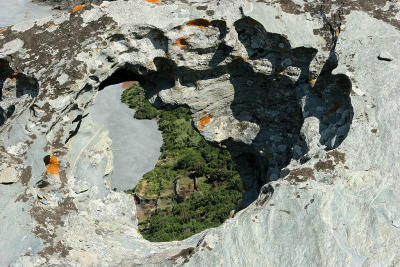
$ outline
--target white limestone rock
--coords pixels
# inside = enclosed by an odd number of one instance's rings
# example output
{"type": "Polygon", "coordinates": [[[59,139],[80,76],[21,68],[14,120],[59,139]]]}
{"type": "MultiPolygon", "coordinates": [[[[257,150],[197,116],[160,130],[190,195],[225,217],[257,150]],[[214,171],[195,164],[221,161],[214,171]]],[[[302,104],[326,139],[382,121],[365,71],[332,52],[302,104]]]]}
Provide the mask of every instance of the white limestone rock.
{"type": "Polygon", "coordinates": [[[383,51],[379,54],[378,58],[379,60],[390,61],[394,60],[394,57],[387,51],[383,51]]]}
{"type": "Polygon", "coordinates": [[[398,61],[385,62],[375,59],[383,51],[391,51],[384,58],[400,58],[400,48],[399,7],[393,1],[384,5],[374,4],[372,10],[354,1],[344,3],[340,30],[334,15],[338,7],[333,1],[325,3],[328,17],[336,30],[333,41],[320,13],[320,2],[299,0],[294,2],[228,0],[203,2],[160,1],[159,5],[144,1],[116,1],[103,3],[104,7],[89,5],[72,14],[64,13],[40,22],[6,29],[0,36],[0,77],[8,77],[2,88],[3,98],[0,102],[0,152],[1,180],[13,184],[0,185],[0,226],[0,244],[6,248],[0,259],[0,266],[80,266],[84,265],[117,266],[143,265],[148,266],[395,266],[400,262],[399,243],[400,198],[398,152],[400,145],[398,61]],[[76,128],[74,118],[85,115],[101,83],[118,70],[128,69],[152,84],[145,89],[154,105],[187,105],[192,112],[193,124],[207,140],[229,146],[237,145],[234,153],[254,153],[260,165],[255,167],[260,178],[274,180],[263,187],[257,200],[218,227],[206,230],[185,240],[165,243],[152,243],[143,239],[137,231],[136,207],[132,196],[111,190],[112,158],[107,130],[85,122],[74,137],[69,138],[76,128]],[[58,175],[48,174],[44,159],[56,154],[60,169],[58,175]],[[202,27],[192,26],[204,18],[202,27]]]}
{"type": "Polygon", "coordinates": [[[14,183],[18,181],[18,177],[17,172],[15,169],[9,167],[0,171],[0,184],[7,184],[14,183]]]}

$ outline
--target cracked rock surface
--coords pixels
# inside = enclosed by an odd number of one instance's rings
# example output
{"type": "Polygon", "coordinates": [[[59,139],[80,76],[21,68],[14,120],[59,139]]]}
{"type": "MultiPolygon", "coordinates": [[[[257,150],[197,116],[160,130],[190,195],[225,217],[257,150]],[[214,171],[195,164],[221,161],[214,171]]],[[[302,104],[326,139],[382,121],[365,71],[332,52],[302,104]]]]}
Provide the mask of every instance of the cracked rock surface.
{"type": "Polygon", "coordinates": [[[395,1],[366,1],[364,5],[345,0],[340,7],[331,2],[322,5],[316,1],[173,1],[143,1],[104,1],[101,5],[85,5],[82,9],[8,27],[0,35],[0,226],[0,265],[26,266],[220,266],[395,266],[399,264],[400,224],[399,151],[400,144],[398,59],[400,55],[399,3],[395,1]],[[94,102],[99,89],[106,85],[113,74],[130,72],[140,82],[152,104],[162,107],[187,106],[191,110],[194,127],[209,141],[223,145],[239,160],[246,161],[252,170],[240,174],[254,183],[252,190],[259,195],[249,206],[216,228],[206,230],[185,240],[165,243],[152,243],[143,239],[137,229],[136,205],[131,195],[112,191],[113,156],[108,129],[95,124],[89,117],[82,120],[94,102]],[[377,59],[382,54],[390,54],[391,61],[377,59]]]}

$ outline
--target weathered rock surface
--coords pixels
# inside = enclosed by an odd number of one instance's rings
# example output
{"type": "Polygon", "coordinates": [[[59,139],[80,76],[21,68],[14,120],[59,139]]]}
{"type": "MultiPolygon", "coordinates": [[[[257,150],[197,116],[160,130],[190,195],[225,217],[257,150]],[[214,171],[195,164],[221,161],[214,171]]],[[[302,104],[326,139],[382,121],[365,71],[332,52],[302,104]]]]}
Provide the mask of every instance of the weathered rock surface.
{"type": "Polygon", "coordinates": [[[45,6],[39,6],[33,3],[29,0],[23,0],[9,1],[3,0],[0,1],[1,5],[0,16],[0,28],[1,28],[15,24],[16,22],[27,21],[34,19],[40,18],[56,12],[50,9],[52,8],[45,6]]]}
{"type": "Polygon", "coordinates": [[[384,50],[397,59],[400,53],[399,3],[392,1],[344,1],[341,9],[332,2],[322,5],[309,1],[228,1],[201,2],[126,1],[104,2],[99,6],[88,5],[72,14],[66,13],[10,27],[0,34],[0,175],[7,182],[0,184],[0,248],[0,265],[29,266],[133,266],[137,265],[248,266],[348,266],[395,266],[399,264],[400,225],[398,148],[400,144],[398,60],[382,61],[376,57],[384,50]],[[265,183],[257,200],[219,227],[207,230],[184,241],[165,243],[151,243],[143,239],[137,231],[136,207],[131,196],[111,190],[112,154],[107,129],[96,126],[93,121],[84,119],[77,130],[77,123],[92,104],[99,88],[118,79],[129,80],[139,78],[154,105],[187,105],[191,108],[194,125],[206,139],[226,146],[238,160],[248,160],[251,171],[243,174],[244,179],[252,179],[259,186],[265,183]]]}

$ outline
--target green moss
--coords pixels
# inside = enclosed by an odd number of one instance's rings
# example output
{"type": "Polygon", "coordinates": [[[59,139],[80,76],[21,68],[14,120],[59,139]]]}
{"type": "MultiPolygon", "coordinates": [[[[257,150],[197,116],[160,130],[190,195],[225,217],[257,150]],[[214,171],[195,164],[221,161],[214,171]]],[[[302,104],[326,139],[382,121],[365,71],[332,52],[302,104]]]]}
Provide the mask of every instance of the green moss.
{"type": "Polygon", "coordinates": [[[136,193],[142,198],[162,198],[158,209],[139,219],[139,230],[145,238],[151,241],[162,241],[181,240],[208,228],[218,226],[229,217],[229,212],[240,203],[242,196],[242,181],[228,151],[211,145],[193,128],[189,109],[181,107],[171,110],[164,110],[158,109],[151,105],[145,97],[144,91],[137,83],[123,92],[121,100],[132,108],[136,109],[135,118],[140,119],[157,119],[163,138],[162,153],[154,169],[143,176],[143,178],[131,193],[136,193]],[[174,194],[174,181],[180,178],[179,199],[174,194]],[[194,177],[197,181],[197,191],[194,187],[194,177]]]}

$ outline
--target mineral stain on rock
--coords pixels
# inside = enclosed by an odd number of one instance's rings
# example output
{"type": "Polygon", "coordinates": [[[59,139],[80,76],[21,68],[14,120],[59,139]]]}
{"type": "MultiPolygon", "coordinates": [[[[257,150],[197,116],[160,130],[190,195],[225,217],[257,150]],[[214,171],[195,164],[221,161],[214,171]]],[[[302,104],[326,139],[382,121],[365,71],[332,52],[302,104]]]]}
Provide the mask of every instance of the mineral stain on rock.
{"type": "Polygon", "coordinates": [[[205,28],[209,26],[210,26],[210,21],[206,19],[193,19],[195,20],[191,20],[186,23],[187,26],[195,26],[201,29],[205,28]]]}
{"type": "Polygon", "coordinates": [[[176,42],[177,46],[181,47],[182,48],[186,48],[188,46],[188,42],[189,38],[187,38],[181,37],[177,39],[176,42]]]}

